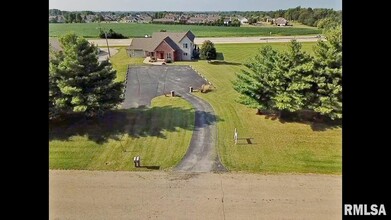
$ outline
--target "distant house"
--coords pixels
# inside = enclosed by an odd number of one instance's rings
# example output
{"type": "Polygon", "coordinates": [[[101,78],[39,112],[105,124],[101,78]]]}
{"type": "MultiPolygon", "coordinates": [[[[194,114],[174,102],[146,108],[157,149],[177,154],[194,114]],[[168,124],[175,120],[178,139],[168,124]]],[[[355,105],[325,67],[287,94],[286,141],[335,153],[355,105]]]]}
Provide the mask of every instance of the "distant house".
{"type": "Polygon", "coordinates": [[[269,16],[265,16],[264,19],[265,22],[272,22],[275,20],[273,19],[269,16]]]}
{"type": "Polygon", "coordinates": [[[226,19],[224,19],[223,23],[224,21],[224,25],[230,25],[232,22],[231,18],[228,19],[227,17],[226,19]]]}
{"type": "Polygon", "coordinates": [[[115,18],[114,17],[109,15],[105,15],[104,18],[105,21],[115,21],[115,18]]]}
{"type": "Polygon", "coordinates": [[[139,18],[138,23],[150,23],[152,21],[152,17],[148,15],[138,15],[137,17],[139,18]]]}
{"type": "Polygon", "coordinates": [[[162,18],[160,19],[153,19],[153,22],[156,23],[175,23],[176,20],[172,18],[162,18]]]}
{"type": "Polygon", "coordinates": [[[204,23],[205,19],[204,17],[190,17],[187,21],[187,23],[192,24],[199,24],[204,23]]]}
{"type": "Polygon", "coordinates": [[[153,19],[153,22],[156,23],[174,23],[179,22],[178,20],[178,16],[174,14],[166,14],[163,18],[157,19],[153,19]]]}
{"type": "Polygon", "coordinates": [[[220,19],[220,16],[218,15],[210,15],[207,17],[207,21],[210,22],[215,22],[220,19]]]}
{"type": "Polygon", "coordinates": [[[130,15],[128,16],[123,17],[120,21],[122,23],[131,23],[138,22],[139,18],[135,16],[130,15]]]}
{"type": "Polygon", "coordinates": [[[286,26],[288,25],[288,21],[284,18],[280,17],[274,20],[274,24],[276,24],[278,26],[286,26]]]}
{"type": "Polygon", "coordinates": [[[49,16],[49,22],[53,22],[53,21],[57,22],[57,16],[49,16]]]}
{"type": "Polygon", "coordinates": [[[49,16],[49,23],[64,23],[65,21],[64,17],[61,15],[57,15],[59,16],[49,16]]]}
{"type": "Polygon", "coordinates": [[[191,60],[193,57],[193,52],[195,48],[194,40],[195,36],[191,31],[179,33],[167,32],[156,32],[152,34],[152,37],[148,38],[134,38],[131,43],[128,49],[128,54],[132,57],[151,57],[151,59],[160,59],[166,61],[172,61],[191,60]]]}
{"type": "Polygon", "coordinates": [[[181,23],[183,24],[187,23],[188,17],[184,15],[181,15],[178,20],[180,24],[181,23]]]}
{"type": "Polygon", "coordinates": [[[86,15],[85,20],[86,23],[90,23],[94,21],[97,17],[96,15],[86,15]]]}
{"type": "Polygon", "coordinates": [[[248,19],[244,17],[238,16],[238,20],[239,20],[241,24],[248,24],[248,19]]]}

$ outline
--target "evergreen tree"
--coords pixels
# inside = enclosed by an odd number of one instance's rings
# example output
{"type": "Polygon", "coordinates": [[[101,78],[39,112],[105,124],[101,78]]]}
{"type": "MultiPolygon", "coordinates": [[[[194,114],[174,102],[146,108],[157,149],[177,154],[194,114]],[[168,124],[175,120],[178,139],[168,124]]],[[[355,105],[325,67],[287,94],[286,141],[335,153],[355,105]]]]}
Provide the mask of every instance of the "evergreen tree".
{"type": "Polygon", "coordinates": [[[240,73],[237,74],[237,79],[234,83],[234,89],[240,93],[241,95],[238,101],[241,103],[253,108],[263,111],[272,111],[276,110],[273,99],[277,93],[278,81],[275,80],[281,72],[276,67],[276,63],[280,62],[282,58],[280,54],[269,45],[261,48],[258,54],[245,65],[246,69],[242,69],[240,73]]]}
{"type": "Polygon", "coordinates": [[[58,52],[53,49],[52,45],[49,44],[49,59],[50,61],[49,68],[49,118],[51,119],[59,117],[61,113],[66,111],[67,109],[67,105],[62,103],[65,103],[64,97],[59,88],[57,85],[58,79],[59,81],[59,77],[57,74],[53,74],[50,70],[50,66],[53,65],[58,66],[60,62],[64,59],[62,51],[58,52]]]}
{"type": "Polygon", "coordinates": [[[281,111],[294,112],[306,108],[308,100],[310,100],[313,95],[311,88],[314,82],[312,68],[312,59],[309,55],[302,51],[302,44],[293,39],[290,44],[288,52],[282,54],[282,59],[275,63],[279,75],[276,76],[276,94],[273,98],[276,108],[281,111]]]}
{"type": "Polygon", "coordinates": [[[329,30],[326,34],[327,41],[318,41],[318,42],[315,48],[314,71],[316,75],[316,89],[317,99],[312,104],[310,108],[322,115],[328,116],[332,119],[342,119],[342,29],[340,25],[329,30]]]}
{"type": "Polygon", "coordinates": [[[245,64],[246,68],[237,74],[237,79],[234,83],[234,89],[241,94],[239,102],[262,111],[276,112],[280,113],[289,112],[294,112],[302,110],[310,110],[334,120],[342,118],[342,32],[341,25],[330,30],[326,35],[328,41],[319,41],[315,49],[315,57],[312,57],[302,51],[301,44],[294,40],[291,43],[288,52],[281,53],[268,46],[261,48],[259,52],[249,63],[245,64]]]}
{"type": "Polygon", "coordinates": [[[55,118],[59,113],[82,112],[89,117],[100,115],[109,110],[116,108],[123,100],[123,84],[119,82],[114,82],[116,75],[116,71],[112,69],[111,63],[107,60],[100,63],[98,61],[98,49],[95,45],[91,45],[87,40],[74,34],[68,34],[59,39],[63,48],[63,52],[55,53],[53,59],[50,59],[49,70],[49,118],[55,118]]]}
{"type": "Polygon", "coordinates": [[[239,102],[258,109],[262,111],[283,112],[285,111],[292,112],[300,110],[306,107],[308,97],[312,97],[311,89],[314,81],[312,77],[312,58],[301,50],[301,44],[293,39],[290,45],[289,51],[285,53],[281,53],[268,46],[263,47],[255,57],[255,58],[245,65],[249,69],[243,70],[237,74],[237,80],[234,84],[234,89],[243,95],[240,98],[239,102]]]}

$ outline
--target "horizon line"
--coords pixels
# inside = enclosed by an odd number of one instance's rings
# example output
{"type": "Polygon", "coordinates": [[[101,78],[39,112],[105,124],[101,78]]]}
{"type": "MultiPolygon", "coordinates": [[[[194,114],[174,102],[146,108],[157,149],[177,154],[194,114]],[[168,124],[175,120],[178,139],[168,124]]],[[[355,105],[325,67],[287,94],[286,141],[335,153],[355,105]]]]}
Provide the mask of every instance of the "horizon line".
{"type": "MultiPolygon", "coordinates": [[[[286,9],[266,10],[226,10],[220,11],[222,10],[216,11],[218,10],[212,10],[194,11],[174,10],[149,10],[151,11],[143,10],[134,10],[130,11],[114,10],[101,11],[87,10],[64,10],[56,8],[49,8],[49,10],[54,10],[54,9],[62,11],[77,12],[83,11],[100,12],[270,12],[275,11],[293,9],[291,8],[286,9]]],[[[342,11],[342,9],[324,8],[315,8],[309,7],[307,8],[318,9],[331,9],[335,11],[342,11]]]]}

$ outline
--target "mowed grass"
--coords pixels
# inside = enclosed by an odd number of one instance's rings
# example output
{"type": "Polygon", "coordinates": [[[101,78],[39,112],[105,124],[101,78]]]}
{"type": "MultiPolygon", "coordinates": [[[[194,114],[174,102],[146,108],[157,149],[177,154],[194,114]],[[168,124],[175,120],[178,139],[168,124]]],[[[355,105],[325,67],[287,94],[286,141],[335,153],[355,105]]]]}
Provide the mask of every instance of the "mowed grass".
{"type": "MultiPolygon", "coordinates": [[[[266,44],[216,44],[217,52],[222,53],[227,64],[212,64],[204,61],[192,62],[177,62],[177,64],[190,64],[215,85],[217,89],[209,93],[194,93],[209,102],[213,107],[217,115],[222,119],[218,124],[218,151],[223,164],[231,171],[240,171],[270,173],[312,173],[341,174],[342,160],[342,129],[337,127],[329,127],[324,124],[287,123],[255,114],[256,110],[237,103],[238,94],[233,88],[231,82],[236,79],[235,73],[244,68],[241,64],[256,54],[258,48],[266,44]],[[233,139],[234,128],[238,128],[239,142],[236,146],[233,139]],[[253,144],[248,144],[246,137],[250,139],[253,144]]],[[[271,43],[272,47],[281,50],[285,50],[289,47],[287,43],[271,43]]],[[[303,43],[303,48],[311,54],[314,43],[303,43]]]]}
{"type": "Polygon", "coordinates": [[[176,165],[183,157],[189,145],[194,127],[194,109],[188,102],[180,98],[165,97],[161,96],[152,100],[152,108],[144,109],[135,109],[115,111],[98,120],[91,120],[87,121],[81,117],[72,117],[65,121],[50,124],[49,137],[49,165],[50,169],[71,169],[94,170],[166,170],[176,165]],[[133,159],[136,155],[141,156],[141,162],[142,168],[134,168],[133,159]]]}
{"type": "Polygon", "coordinates": [[[120,82],[125,80],[128,67],[128,65],[143,65],[143,62],[144,58],[130,58],[127,53],[126,48],[127,47],[116,47],[117,50],[118,48],[118,53],[110,58],[111,63],[113,64],[113,68],[117,71],[117,76],[116,81],[120,82]]]}
{"type": "MultiPolygon", "coordinates": [[[[218,88],[208,94],[193,93],[211,103],[218,117],[222,119],[218,124],[218,152],[223,163],[230,171],[238,171],[268,173],[312,173],[341,174],[342,158],[342,129],[321,124],[288,123],[255,114],[255,110],[235,102],[239,95],[232,87],[232,81],[236,80],[235,73],[240,71],[244,62],[255,55],[260,47],[267,44],[216,44],[217,49],[227,63],[211,64],[204,61],[192,62],[176,62],[175,65],[192,65],[218,88]],[[234,127],[238,129],[240,139],[238,145],[233,144],[233,135],[234,127]],[[247,143],[248,137],[252,144],[247,143]]],[[[132,160],[133,156],[138,155],[142,156],[142,165],[148,166],[140,170],[155,169],[168,169],[176,165],[184,155],[190,142],[194,120],[194,112],[189,103],[177,98],[158,97],[153,100],[153,108],[149,110],[138,109],[117,111],[115,114],[99,123],[86,122],[81,120],[59,124],[55,127],[51,126],[49,146],[50,150],[50,169],[122,170],[135,170],[132,160]]],[[[117,80],[123,81],[128,64],[140,64],[142,59],[127,58],[125,47],[120,49],[119,53],[110,59],[116,69],[120,69],[117,80]]],[[[273,47],[279,50],[287,50],[288,43],[270,43],[273,47]]],[[[303,43],[303,49],[311,53],[315,43],[303,43]]]]}
{"type": "Polygon", "coordinates": [[[228,27],[185,25],[175,25],[153,24],[136,24],[114,23],[76,23],[72,24],[49,24],[49,37],[56,37],[61,36],[71,31],[80,36],[83,36],[89,38],[97,38],[99,34],[99,27],[105,30],[111,29],[128,37],[143,37],[147,34],[150,35],[154,32],[158,32],[161,30],[165,30],[168,32],[185,32],[190,30],[198,37],[234,37],[257,36],[270,36],[270,31],[272,36],[284,36],[307,35],[313,35],[320,34],[322,30],[303,27],[258,27],[228,27]]]}

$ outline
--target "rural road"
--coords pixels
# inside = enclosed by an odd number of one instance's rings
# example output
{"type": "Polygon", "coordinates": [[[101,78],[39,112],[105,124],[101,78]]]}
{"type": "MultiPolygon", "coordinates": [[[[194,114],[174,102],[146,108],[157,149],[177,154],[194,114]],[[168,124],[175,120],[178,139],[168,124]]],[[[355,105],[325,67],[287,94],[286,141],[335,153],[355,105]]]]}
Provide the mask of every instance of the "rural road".
{"type": "Polygon", "coordinates": [[[221,220],[246,219],[342,219],[342,176],[301,174],[271,175],[232,173],[191,173],[151,171],[152,172],[113,172],[95,171],[49,170],[49,219],[81,219],[85,220],[114,219],[213,219],[221,220]]]}
{"type": "Polygon", "coordinates": [[[195,109],[195,128],[194,128],[191,141],[187,151],[184,157],[178,165],[174,169],[175,171],[196,172],[222,172],[227,171],[220,161],[216,150],[217,130],[216,124],[217,120],[211,105],[207,102],[195,96],[188,93],[182,93],[180,96],[191,103],[195,109]]]}
{"type": "MultiPolygon", "coordinates": [[[[299,42],[315,42],[319,39],[316,35],[306,36],[290,36],[268,37],[261,36],[257,37],[218,37],[204,38],[200,38],[196,37],[194,41],[195,43],[200,45],[206,40],[211,40],[214,44],[235,43],[265,43],[284,42],[288,42],[295,38],[299,42]]],[[[131,38],[129,39],[108,39],[109,46],[129,46],[132,40],[131,38]]],[[[88,41],[102,47],[106,47],[106,43],[105,39],[89,39],[88,41]]]]}

